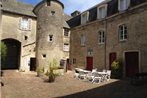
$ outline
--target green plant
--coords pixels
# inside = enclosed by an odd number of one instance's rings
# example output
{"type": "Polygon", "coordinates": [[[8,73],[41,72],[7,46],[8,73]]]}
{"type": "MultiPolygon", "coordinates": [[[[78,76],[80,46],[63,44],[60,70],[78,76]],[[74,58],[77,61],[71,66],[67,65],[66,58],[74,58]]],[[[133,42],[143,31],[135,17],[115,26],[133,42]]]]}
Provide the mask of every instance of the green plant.
{"type": "Polygon", "coordinates": [[[122,61],[120,58],[119,60],[115,60],[111,65],[112,74],[112,78],[121,78],[123,73],[123,71],[122,64],[123,66],[122,61]]]}
{"type": "Polygon", "coordinates": [[[53,59],[53,61],[49,62],[49,69],[46,74],[47,75],[49,76],[49,82],[54,82],[55,81],[56,73],[55,75],[54,70],[58,69],[58,65],[57,67],[58,64],[56,59],[53,59]]]}
{"type": "Polygon", "coordinates": [[[2,64],[3,67],[4,65],[4,63],[6,59],[7,53],[7,47],[5,43],[4,42],[0,42],[0,53],[2,64]]]}
{"type": "Polygon", "coordinates": [[[37,70],[37,76],[40,76],[41,73],[44,73],[44,67],[42,66],[37,66],[36,72],[37,70]]]}

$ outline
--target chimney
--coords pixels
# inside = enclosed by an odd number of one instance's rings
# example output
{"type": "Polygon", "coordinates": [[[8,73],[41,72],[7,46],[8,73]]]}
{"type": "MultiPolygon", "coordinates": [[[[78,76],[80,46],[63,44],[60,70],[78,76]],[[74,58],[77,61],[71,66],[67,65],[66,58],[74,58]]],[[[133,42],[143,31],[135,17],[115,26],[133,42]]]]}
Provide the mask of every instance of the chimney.
{"type": "Polygon", "coordinates": [[[76,11],[78,10],[75,11],[72,13],[71,14],[72,17],[74,17],[80,14],[80,11],[76,11]]]}

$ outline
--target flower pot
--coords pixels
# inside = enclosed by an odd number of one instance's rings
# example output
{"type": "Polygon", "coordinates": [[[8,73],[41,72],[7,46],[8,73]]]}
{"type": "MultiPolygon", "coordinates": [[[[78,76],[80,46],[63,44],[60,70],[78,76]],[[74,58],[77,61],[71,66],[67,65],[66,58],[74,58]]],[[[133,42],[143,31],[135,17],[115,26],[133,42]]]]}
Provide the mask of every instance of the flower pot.
{"type": "Polygon", "coordinates": [[[50,83],[55,81],[55,75],[53,74],[49,74],[49,81],[50,83]]]}

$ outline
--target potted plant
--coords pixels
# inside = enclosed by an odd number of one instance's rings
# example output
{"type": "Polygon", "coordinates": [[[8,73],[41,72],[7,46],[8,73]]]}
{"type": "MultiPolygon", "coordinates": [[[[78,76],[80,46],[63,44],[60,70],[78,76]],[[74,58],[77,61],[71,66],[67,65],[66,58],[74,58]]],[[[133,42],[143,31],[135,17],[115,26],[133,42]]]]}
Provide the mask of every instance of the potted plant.
{"type": "Polygon", "coordinates": [[[37,75],[38,77],[42,76],[42,75],[44,72],[44,67],[42,66],[37,66],[36,73],[37,71],[37,75]]]}
{"type": "Polygon", "coordinates": [[[48,72],[49,82],[54,82],[55,80],[56,74],[55,76],[54,69],[55,71],[58,67],[57,68],[57,63],[56,59],[53,59],[53,61],[49,63],[49,72],[48,70],[47,74],[48,72]]]}

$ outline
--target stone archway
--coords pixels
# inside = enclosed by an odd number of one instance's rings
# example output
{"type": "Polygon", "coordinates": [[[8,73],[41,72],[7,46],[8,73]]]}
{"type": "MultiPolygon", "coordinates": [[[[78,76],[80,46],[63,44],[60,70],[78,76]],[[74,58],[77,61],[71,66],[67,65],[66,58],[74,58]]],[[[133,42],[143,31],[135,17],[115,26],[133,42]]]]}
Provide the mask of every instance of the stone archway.
{"type": "Polygon", "coordinates": [[[7,48],[7,54],[6,59],[3,63],[2,61],[3,66],[2,64],[2,69],[19,69],[20,65],[20,56],[21,48],[21,44],[18,40],[12,39],[5,39],[1,41],[4,42],[6,44],[7,48]]]}

